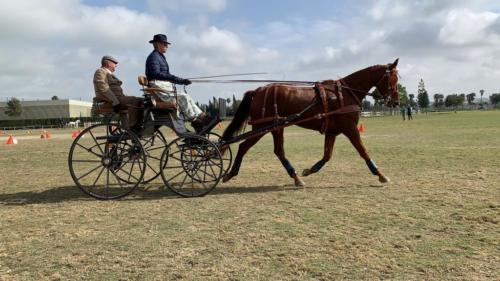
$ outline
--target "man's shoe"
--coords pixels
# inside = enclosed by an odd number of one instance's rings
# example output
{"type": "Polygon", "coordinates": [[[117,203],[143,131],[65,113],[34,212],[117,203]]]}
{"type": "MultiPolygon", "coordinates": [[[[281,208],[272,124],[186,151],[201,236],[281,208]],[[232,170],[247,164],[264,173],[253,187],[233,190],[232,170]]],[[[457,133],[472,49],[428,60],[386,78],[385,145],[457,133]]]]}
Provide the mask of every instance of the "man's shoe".
{"type": "Polygon", "coordinates": [[[202,130],[203,126],[203,121],[198,118],[197,118],[192,121],[191,120],[191,125],[195,131],[197,133],[198,133],[202,130]]]}

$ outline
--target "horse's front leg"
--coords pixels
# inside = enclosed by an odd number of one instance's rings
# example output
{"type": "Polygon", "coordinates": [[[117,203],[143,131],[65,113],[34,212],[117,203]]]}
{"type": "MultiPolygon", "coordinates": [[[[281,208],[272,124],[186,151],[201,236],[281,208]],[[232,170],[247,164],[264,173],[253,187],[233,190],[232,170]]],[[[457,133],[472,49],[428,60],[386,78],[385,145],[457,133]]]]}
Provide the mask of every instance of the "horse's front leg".
{"type": "Polygon", "coordinates": [[[337,135],[330,135],[326,134],[325,136],[324,147],[324,153],[323,158],[316,163],[309,169],[304,169],[302,173],[302,176],[307,176],[317,172],[330,160],[332,155],[333,149],[337,135]]]}
{"type": "Polygon", "coordinates": [[[359,154],[365,161],[368,167],[372,174],[378,176],[381,183],[385,183],[390,182],[390,179],[381,173],[378,168],[374,162],[369,156],[366,149],[363,144],[361,139],[360,134],[356,126],[352,127],[347,133],[345,133],[348,138],[359,154]]]}
{"type": "Polygon", "coordinates": [[[272,132],[274,145],[274,152],[276,156],[277,156],[289,175],[289,176],[293,178],[295,186],[304,186],[305,184],[302,179],[298,176],[294,168],[288,160],[285,155],[284,146],[284,139],[283,132],[284,134],[284,129],[280,129],[272,132]]]}

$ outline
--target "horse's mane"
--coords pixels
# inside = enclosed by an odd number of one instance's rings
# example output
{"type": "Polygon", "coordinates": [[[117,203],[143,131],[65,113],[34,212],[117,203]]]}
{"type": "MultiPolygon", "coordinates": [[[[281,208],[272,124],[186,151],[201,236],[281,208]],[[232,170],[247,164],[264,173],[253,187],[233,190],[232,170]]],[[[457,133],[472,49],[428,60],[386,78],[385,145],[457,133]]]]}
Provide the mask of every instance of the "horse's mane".
{"type": "MultiPolygon", "coordinates": [[[[345,77],[345,78],[349,78],[349,77],[358,75],[363,72],[369,73],[369,72],[383,68],[383,69],[387,69],[388,65],[382,64],[376,64],[378,65],[373,65],[357,71],[350,74],[345,77]]],[[[398,76],[399,78],[399,74],[396,68],[392,69],[392,72],[395,72],[398,76]]]]}

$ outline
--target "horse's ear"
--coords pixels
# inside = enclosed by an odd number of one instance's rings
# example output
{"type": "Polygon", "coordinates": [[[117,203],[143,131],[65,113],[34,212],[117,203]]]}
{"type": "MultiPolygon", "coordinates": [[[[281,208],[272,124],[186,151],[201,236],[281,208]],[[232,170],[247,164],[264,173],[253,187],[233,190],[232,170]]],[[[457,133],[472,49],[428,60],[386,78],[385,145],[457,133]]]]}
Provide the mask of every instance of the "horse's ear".
{"type": "Polygon", "coordinates": [[[398,58],[389,66],[389,70],[395,69],[397,67],[399,60],[399,58],[398,58]]]}

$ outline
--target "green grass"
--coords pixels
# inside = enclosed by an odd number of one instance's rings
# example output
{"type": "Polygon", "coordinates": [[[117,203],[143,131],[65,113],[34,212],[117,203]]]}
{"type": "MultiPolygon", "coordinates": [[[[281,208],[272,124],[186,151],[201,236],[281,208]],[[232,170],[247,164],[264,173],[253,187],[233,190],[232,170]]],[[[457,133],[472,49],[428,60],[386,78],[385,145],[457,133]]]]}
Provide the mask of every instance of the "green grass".
{"type": "MultiPolygon", "coordinates": [[[[362,135],[365,145],[383,173],[392,179],[391,185],[380,185],[345,137],[338,137],[332,160],[317,174],[304,178],[306,188],[297,190],[273,153],[272,138],[266,135],[247,155],[237,178],[219,186],[204,198],[183,199],[162,188],[160,179],[122,200],[105,202],[88,198],[74,186],[67,168],[67,155],[71,142],[71,130],[54,131],[53,135],[67,136],[44,141],[39,139],[23,140],[13,147],[0,143],[0,280],[300,280],[364,279],[425,280],[499,280],[500,264],[500,111],[416,115],[413,121],[401,121],[398,116],[362,119],[368,130],[362,135]]],[[[309,167],[322,157],[323,135],[294,127],[286,130],[285,147],[289,159],[299,172],[309,167]]]]}

